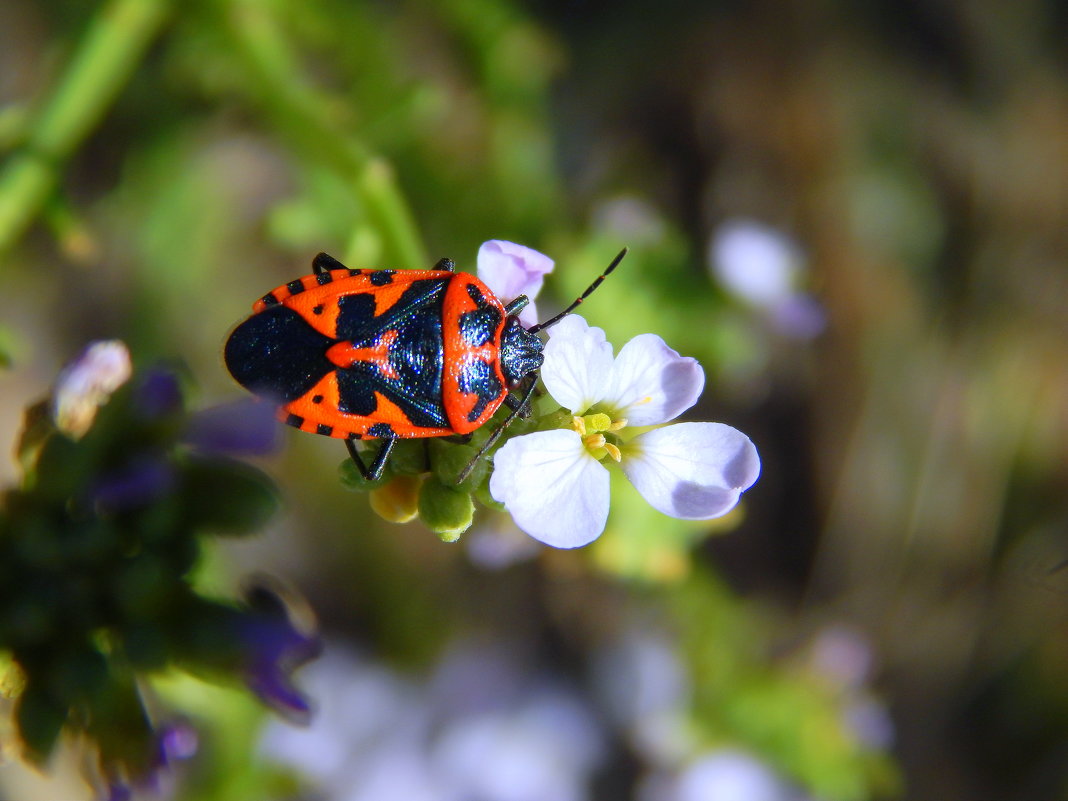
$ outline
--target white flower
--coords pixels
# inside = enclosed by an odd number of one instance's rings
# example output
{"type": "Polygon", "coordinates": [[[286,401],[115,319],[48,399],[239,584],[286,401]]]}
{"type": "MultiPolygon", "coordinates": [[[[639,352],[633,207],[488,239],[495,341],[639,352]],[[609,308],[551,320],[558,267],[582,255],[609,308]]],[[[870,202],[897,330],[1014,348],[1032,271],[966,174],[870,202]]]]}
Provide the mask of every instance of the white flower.
{"type": "Polygon", "coordinates": [[[571,427],[514,437],[497,451],[489,487],[493,498],[503,503],[519,527],[542,543],[566,549],[588,544],[603,532],[609,509],[609,472],[601,462],[606,456],[615,461],[646,500],[660,512],[680,519],[708,519],[724,515],[736,505],[742,492],[754,483],[760,471],[759,457],[750,439],[735,429],[720,423],[678,423],[635,434],[629,427],[666,424],[693,405],[704,386],[703,370],[695,359],[682,357],[653,334],[640,335],[626,344],[615,358],[603,332],[573,314],[556,324],[546,348],[541,377],[550,395],[573,414],[571,427]]]}
{"type": "Polygon", "coordinates": [[[554,262],[547,256],[530,248],[503,240],[491,240],[481,244],[477,258],[477,275],[505,304],[524,294],[532,301],[519,314],[520,321],[528,328],[538,321],[534,299],[542,287],[544,276],[553,270],[554,262]]]}

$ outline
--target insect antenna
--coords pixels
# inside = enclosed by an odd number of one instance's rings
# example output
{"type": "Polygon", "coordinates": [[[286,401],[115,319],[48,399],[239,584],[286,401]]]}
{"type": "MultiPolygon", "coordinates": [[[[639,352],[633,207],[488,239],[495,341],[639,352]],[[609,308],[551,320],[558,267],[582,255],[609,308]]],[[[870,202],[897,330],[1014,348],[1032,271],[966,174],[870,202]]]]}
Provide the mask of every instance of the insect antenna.
{"type": "Polygon", "coordinates": [[[627,254],[628,248],[624,247],[600,276],[594,280],[580,296],[563,311],[548,320],[534,325],[527,329],[531,334],[553,325],[574,311],[603,281],[618,265],[627,254]]]}
{"type": "Polygon", "coordinates": [[[467,464],[457,477],[455,483],[460,484],[468,477],[480,459],[493,447],[505,430],[526,407],[537,385],[537,377],[533,376],[529,387],[524,393],[521,400],[503,422],[498,426],[472,459],[467,464]]]}

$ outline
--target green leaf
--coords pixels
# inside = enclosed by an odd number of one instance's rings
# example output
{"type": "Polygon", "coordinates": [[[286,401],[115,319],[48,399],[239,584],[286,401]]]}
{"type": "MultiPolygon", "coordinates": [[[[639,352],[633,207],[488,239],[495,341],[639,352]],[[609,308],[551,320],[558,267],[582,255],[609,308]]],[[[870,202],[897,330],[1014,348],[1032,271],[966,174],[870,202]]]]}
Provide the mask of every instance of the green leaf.
{"type": "Polygon", "coordinates": [[[39,685],[29,684],[18,700],[15,712],[17,728],[25,749],[25,754],[29,760],[40,765],[48,759],[67,717],[67,710],[39,685]]]}
{"type": "Polygon", "coordinates": [[[264,525],[280,506],[278,491],[270,478],[260,470],[236,461],[220,459],[191,458],[181,471],[181,493],[187,522],[191,527],[207,529],[217,534],[242,535],[252,533],[264,525]]]}

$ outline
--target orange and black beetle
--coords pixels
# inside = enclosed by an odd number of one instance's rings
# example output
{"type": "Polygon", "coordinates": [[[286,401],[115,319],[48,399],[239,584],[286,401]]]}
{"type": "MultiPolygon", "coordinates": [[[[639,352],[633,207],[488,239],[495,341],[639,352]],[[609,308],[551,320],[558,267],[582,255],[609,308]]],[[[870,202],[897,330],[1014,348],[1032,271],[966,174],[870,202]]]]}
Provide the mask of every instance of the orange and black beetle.
{"type": "MultiPolygon", "coordinates": [[[[343,439],[355,464],[369,481],[379,477],[397,439],[466,435],[483,425],[504,402],[517,414],[527,404],[542,361],[542,342],[535,334],[577,308],[625,256],[625,249],[590,287],[560,315],[526,330],[517,317],[529,301],[524,295],[504,305],[477,276],[456,271],[452,260],[442,259],[430,270],[351,270],[323,252],[313,260],[313,272],[269,292],[253,304],[253,315],[234,329],[225,346],[225,362],[232,376],[249,391],[279,403],[279,419],[304,431],[343,439]],[[352,441],[373,438],[385,440],[369,469],[364,466],[352,441]],[[529,378],[529,385],[516,395],[510,394],[529,378]]],[[[479,453],[486,452],[496,436],[479,453]]]]}

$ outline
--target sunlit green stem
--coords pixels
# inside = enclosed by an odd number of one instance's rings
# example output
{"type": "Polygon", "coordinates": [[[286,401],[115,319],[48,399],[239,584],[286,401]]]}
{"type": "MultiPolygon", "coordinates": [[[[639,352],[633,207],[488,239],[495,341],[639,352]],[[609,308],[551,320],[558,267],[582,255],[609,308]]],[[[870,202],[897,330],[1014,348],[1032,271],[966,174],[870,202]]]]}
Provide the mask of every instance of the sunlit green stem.
{"type": "Polygon", "coordinates": [[[99,12],[91,23],[56,89],[29,128],[24,145],[9,158],[0,173],[0,256],[13,246],[38,213],[55,186],[62,164],[92,129],[138,65],[147,47],[161,27],[170,7],[170,0],[111,0],[99,12]]]}
{"type": "Polygon", "coordinates": [[[406,199],[397,184],[391,166],[383,159],[374,155],[340,120],[345,105],[307,80],[301,64],[273,14],[271,4],[256,0],[230,0],[230,26],[236,46],[253,73],[257,85],[249,88],[259,92],[262,105],[278,127],[307,153],[325,162],[349,180],[368,217],[368,222],[382,237],[387,257],[398,265],[417,267],[428,264],[426,252],[406,199]]]}

